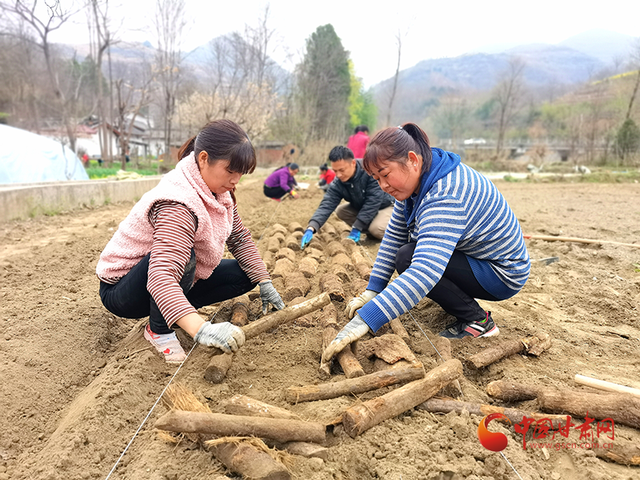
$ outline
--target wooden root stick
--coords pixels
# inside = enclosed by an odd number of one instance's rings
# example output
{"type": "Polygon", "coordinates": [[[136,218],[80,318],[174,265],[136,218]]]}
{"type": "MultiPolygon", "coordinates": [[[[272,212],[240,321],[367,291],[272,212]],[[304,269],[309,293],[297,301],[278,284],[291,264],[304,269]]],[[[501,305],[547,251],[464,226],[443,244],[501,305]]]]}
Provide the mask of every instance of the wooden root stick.
{"type": "Polygon", "coordinates": [[[593,450],[597,457],[624,465],[633,466],[640,466],[640,446],[630,444],[622,445],[616,440],[611,447],[607,449],[597,448],[593,449],[593,450]]]}
{"type": "MultiPolygon", "coordinates": [[[[448,338],[439,336],[434,340],[433,345],[442,361],[445,362],[452,359],[452,348],[450,340],[448,338]]],[[[443,389],[442,394],[446,396],[453,396],[464,395],[461,386],[460,381],[457,379],[443,389]],[[452,389],[455,393],[449,393],[452,389]]]]}
{"type": "Polygon", "coordinates": [[[463,371],[462,365],[459,360],[454,359],[446,362],[428,372],[423,379],[411,382],[384,395],[354,406],[345,411],[343,415],[343,425],[347,433],[353,438],[374,426],[386,420],[394,417],[424,402],[433,396],[443,387],[461,376],[463,371]]]}
{"type": "MultiPolygon", "coordinates": [[[[270,330],[276,327],[290,322],[298,318],[321,308],[330,303],[330,299],[329,294],[325,293],[293,306],[287,307],[273,313],[242,327],[246,339],[253,338],[262,333],[270,330]]],[[[212,351],[213,357],[210,361],[205,371],[205,379],[213,383],[221,383],[226,376],[228,370],[232,364],[233,354],[227,354],[218,349],[213,348],[212,351]]]]}
{"type": "Polygon", "coordinates": [[[558,413],[566,413],[583,418],[588,416],[597,420],[611,418],[615,423],[619,423],[640,429],[640,398],[627,394],[621,394],[613,393],[609,394],[587,393],[580,391],[561,390],[547,387],[539,389],[537,400],[541,410],[558,413]]]}
{"type": "Polygon", "coordinates": [[[548,419],[552,421],[556,421],[566,422],[566,415],[555,415],[532,412],[525,412],[519,409],[507,408],[490,405],[459,401],[451,399],[436,398],[432,398],[416,407],[420,409],[435,413],[444,413],[455,412],[460,413],[465,410],[474,415],[481,416],[485,416],[492,413],[501,413],[505,415],[512,424],[520,423],[524,417],[532,418],[535,420],[548,419]]]}
{"type": "Polygon", "coordinates": [[[263,417],[268,418],[299,419],[298,415],[285,409],[265,403],[261,401],[242,395],[236,395],[229,399],[222,401],[220,405],[226,414],[263,417]]]}
{"type": "Polygon", "coordinates": [[[529,400],[537,398],[540,388],[536,386],[527,385],[505,380],[498,380],[488,384],[485,391],[492,397],[503,401],[510,402],[529,400]]]}
{"type": "Polygon", "coordinates": [[[555,241],[570,242],[590,244],[610,244],[623,246],[635,248],[640,248],[640,244],[631,244],[605,240],[598,240],[570,237],[543,236],[541,235],[524,235],[525,239],[541,240],[546,241],[555,241]]]}
{"type": "Polygon", "coordinates": [[[248,307],[250,303],[248,295],[243,295],[235,299],[232,306],[231,323],[235,325],[242,327],[248,323],[249,311],[249,307],[248,307]]]}
{"type": "Polygon", "coordinates": [[[329,304],[331,300],[328,293],[322,293],[322,294],[298,304],[282,309],[253,322],[241,328],[245,334],[246,339],[254,338],[260,334],[282,325],[290,322],[302,316],[313,312],[329,304]]]}
{"type": "Polygon", "coordinates": [[[300,387],[288,387],[285,392],[285,397],[288,402],[294,404],[300,402],[329,399],[350,394],[358,394],[391,385],[407,381],[412,381],[424,377],[425,373],[422,364],[418,363],[401,368],[384,370],[354,378],[331,383],[315,385],[308,385],[300,387]]]}
{"type": "Polygon", "coordinates": [[[249,478],[257,480],[290,480],[292,477],[286,466],[276,460],[263,449],[255,445],[251,440],[243,441],[239,439],[235,441],[231,440],[227,441],[217,441],[209,443],[209,448],[216,458],[230,470],[240,474],[245,478],[249,478]]]}
{"type": "Polygon", "coordinates": [[[211,434],[219,436],[253,436],[272,439],[281,442],[299,441],[323,444],[325,440],[325,426],[319,423],[310,422],[288,419],[280,419],[197,412],[181,411],[175,410],[167,413],[157,420],[154,427],[158,429],[173,432],[211,434]]]}
{"type": "Polygon", "coordinates": [[[469,357],[469,361],[478,369],[487,366],[507,357],[524,351],[529,354],[537,356],[547,349],[551,346],[551,339],[549,335],[543,332],[538,332],[536,335],[524,338],[504,341],[492,347],[486,349],[469,357]]]}

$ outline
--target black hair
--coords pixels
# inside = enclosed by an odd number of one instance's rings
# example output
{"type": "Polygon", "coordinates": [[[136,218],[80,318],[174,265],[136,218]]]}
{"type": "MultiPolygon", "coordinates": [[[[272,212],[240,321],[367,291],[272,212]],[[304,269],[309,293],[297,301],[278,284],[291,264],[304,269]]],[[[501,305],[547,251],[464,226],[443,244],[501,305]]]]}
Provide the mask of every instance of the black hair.
{"type": "Polygon", "coordinates": [[[406,123],[401,127],[389,127],[377,133],[369,143],[366,150],[363,161],[363,166],[370,175],[374,173],[373,169],[379,166],[381,162],[394,161],[406,167],[408,160],[408,152],[413,151],[422,157],[422,167],[421,174],[429,170],[431,165],[432,155],[428,137],[426,133],[418,126],[412,123],[406,123]]]}
{"type": "Polygon", "coordinates": [[[228,119],[213,120],[203,127],[198,134],[185,142],[177,153],[180,161],[193,151],[196,157],[204,150],[208,156],[208,163],[212,164],[220,160],[229,160],[229,171],[245,174],[254,172],[257,162],[255,150],[246,133],[239,125],[228,119]]]}
{"type": "Polygon", "coordinates": [[[329,160],[332,162],[343,160],[351,160],[355,158],[353,152],[348,148],[344,146],[339,145],[332,148],[329,154],[329,160]]]}
{"type": "Polygon", "coordinates": [[[325,164],[323,164],[318,168],[322,171],[324,171],[328,170],[328,166],[325,162],[325,164]]]}

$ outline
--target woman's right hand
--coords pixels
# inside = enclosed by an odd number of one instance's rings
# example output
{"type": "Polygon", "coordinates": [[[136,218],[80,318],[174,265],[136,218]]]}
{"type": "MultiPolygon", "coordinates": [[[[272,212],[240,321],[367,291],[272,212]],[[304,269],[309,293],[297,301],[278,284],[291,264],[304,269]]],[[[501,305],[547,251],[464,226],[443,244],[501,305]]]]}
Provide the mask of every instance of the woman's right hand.
{"type": "Polygon", "coordinates": [[[345,311],[346,314],[349,319],[353,318],[356,313],[356,311],[363,307],[367,302],[371,300],[376,296],[377,296],[377,292],[370,290],[366,290],[361,295],[352,299],[348,304],[345,311]]]}
{"type": "Polygon", "coordinates": [[[206,321],[200,328],[194,338],[199,343],[206,346],[219,348],[226,353],[235,352],[244,344],[245,340],[244,332],[238,327],[228,322],[213,324],[206,321]]]}
{"type": "Polygon", "coordinates": [[[342,329],[324,351],[321,360],[321,365],[329,363],[334,356],[343,350],[349,345],[362,337],[370,331],[369,326],[364,322],[360,316],[356,314],[354,318],[342,329]]]}

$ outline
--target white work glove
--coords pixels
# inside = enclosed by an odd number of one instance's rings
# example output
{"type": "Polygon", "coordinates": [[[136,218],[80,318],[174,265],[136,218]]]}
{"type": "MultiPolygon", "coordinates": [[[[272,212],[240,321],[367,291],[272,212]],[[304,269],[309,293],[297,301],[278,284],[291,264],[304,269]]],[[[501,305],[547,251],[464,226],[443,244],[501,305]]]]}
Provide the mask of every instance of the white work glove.
{"type": "Polygon", "coordinates": [[[262,311],[263,315],[266,315],[268,308],[269,304],[272,304],[276,310],[280,310],[286,307],[277,291],[273,285],[271,280],[265,280],[259,283],[260,291],[260,295],[262,303],[262,311]]]}
{"type": "Polygon", "coordinates": [[[360,296],[353,298],[348,304],[345,310],[345,312],[348,318],[353,318],[357,310],[361,308],[368,302],[377,296],[377,292],[370,290],[365,290],[360,296]]]}
{"type": "Polygon", "coordinates": [[[238,327],[228,322],[213,324],[206,321],[200,328],[193,339],[199,343],[206,346],[219,348],[226,353],[236,352],[244,343],[245,339],[244,332],[238,327]]]}
{"type": "Polygon", "coordinates": [[[322,355],[321,364],[326,364],[337,354],[350,344],[364,336],[369,331],[369,327],[357,313],[354,318],[343,328],[325,350],[322,355]]]}

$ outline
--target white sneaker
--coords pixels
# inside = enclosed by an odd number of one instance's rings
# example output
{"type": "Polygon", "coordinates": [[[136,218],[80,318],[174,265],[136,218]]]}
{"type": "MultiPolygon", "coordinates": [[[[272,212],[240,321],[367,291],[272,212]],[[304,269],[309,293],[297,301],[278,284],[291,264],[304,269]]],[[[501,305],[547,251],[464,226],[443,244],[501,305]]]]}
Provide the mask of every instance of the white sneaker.
{"type": "Polygon", "coordinates": [[[147,324],[144,331],[144,338],[150,342],[155,347],[158,352],[162,354],[166,362],[172,364],[181,364],[186,358],[186,354],[178,340],[175,333],[165,334],[158,334],[151,332],[149,323],[147,324]]]}

